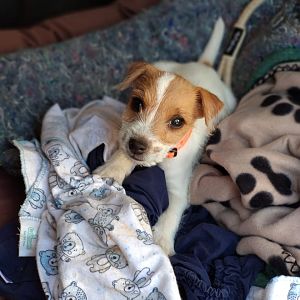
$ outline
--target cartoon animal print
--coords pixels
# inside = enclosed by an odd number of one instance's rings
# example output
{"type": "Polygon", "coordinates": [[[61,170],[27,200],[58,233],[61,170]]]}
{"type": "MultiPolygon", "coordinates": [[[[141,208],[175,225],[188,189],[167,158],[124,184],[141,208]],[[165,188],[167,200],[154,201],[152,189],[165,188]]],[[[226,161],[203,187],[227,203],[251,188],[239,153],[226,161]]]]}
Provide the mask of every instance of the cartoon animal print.
{"type": "Polygon", "coordinates": [[[299,300],[300,298],[300,284],[292,283],[290,285],[290,289],[287,296],[287,300],[299,300]]]}
{"type": "Polygon", "coordinates": [[[72,187],[68,193],[69,196],[75,196],[82,195],[82,191],[84,191],[90,185],[94,182],[93,178],[91,176],[87,176],[81,180],[76,180],[75,178],[71,177],[70,182],[70,184],[72,187]]]}
{"type": "Polygon", "coordinates": [[[42,208],[46,201],[46,196],[43,190],[38,188],[32,188],[27,198],[32,208],[37,209],[38,209],[42,208]]]}
{"type": "Polygon", "coordinates": [[[107,237],[106,230],[112,231],[115,227],[110,223],[114,220],[119,220],[119,217],[116,215],[120,212],[122,205],[115,205],[109,204],[111,205],[102,204],[104,205],[99,205],[97,208],[98,211],[94,218],[89,219],[88,221],[89,223],[92,227],[99,237],[101,242],[103,243],[103,247],[107,247],[107,237]]]}
{"type": "Polygon", "coordinates": [[[77,161],[71,169],[70,172],[73,175],[78,176],[85,177],[89,175],[89,173],[86,167],[79,161],[77,161]]]}
{"type": "Polygon", "coordinates": [[[104,228],[100,226],[93,226],[93,228],[99,238],[98,242],[100,242],[102,247],[105,248],[109,247],[108,246],[107,241],[107,234],[105,228],[104,228]]]}
{"type": "Polygon", "coordinates": [[[72,210],[66,214],[65,215],[65,221],[68,223],[72,223],[77,224],[84,220],[84,219],[81,215],[76,212],[72,210]]]}
{"type": "Polygon", "coordinates": [[[59,197],[55,197],[53,200],[54,204],[56,208],[60,209],[64,203],[62,199],[59,197]]]}
{"type": "Polygon", "coordinates": [[[146,212],[143,206],[136,202],[132,203],[131,202],[131,206],[135,214],[140,222],[143,221],[147,224],[149,224],[149,220],[146,212]]]}
{"type": "Polygon", "coordinates": [[[58,261],[56,252],[53,250],[44,250],[46,251],[41,251],[39,252],[40,262],[43,267],[45,271],[48,276],[53,275],[57,275],[58,273],[58,261]]]}
{"type": "Polygon", "coordinates": [[[110,269],[112,267],[119,269],[125,268],[128,264],[126,260],[119,247],[118,246],[114,246],[114,247],[107,249],[105,253],[103,254],[93,256],[86,264],[89,266],[91,266],[90,269],[91,272],[96,272],[103,273],[110,269]]]}
{"type": "Polygon", "coordinates": [[[99,205],[97,208],[98,212],[97,213],[93,219],[89,219],[89,223],[94,227],[98,227],[99,226],[103,228],[105,228],[111,231],[114,229],[114,226],[110,223],[114,220],[119,220],[119,218],[117,215],[120,211],[122,206],[121,205],[103,204],[104,205],[99,205]]]}
{"type": "Polygon", "coordinates": [[[165,296],[159,291],[157,287],[156,286],[150,294],[149,294],[145,300],[167,300],[165,296]]]}
{"type": "Polygon", "coordinates": [[[51,189],[55,188],[57,185],[60,189],[64,190],[69,189],[69,185],[62,179],[56,174],[53,172],[54,173],[50,173],[49,178],[49,185],[51,189]]]}
{"type": "Polygon", "coordinates": [[[47,300],[52,300],[53,298],[51,294],[48,282],[41,282],[43,291],[44,291],[45,295],[47,300]]]}
{"type": "Polygon", "coordinates": [[[129,300],[135,299],[137,297],[141,294],[141,290],[140,289],[144,287],[149,285],[151,282],[151,277],[154,273],[149,271],[151,270],[147,266],[140,271],[139,270],[135,272],[133,280],[128,279],[124,278],[121,278],[112,282],[112,284],[115,290],[116,290],[129,300]]]}
{"type": "Polygon", "coordinates": [[[114,181],[112,185],[113,189],[114,188],[119,192],[124,192],[125,195],[125,191],[124,188],[121,186],[120,186],[118,182],[114,181]]]}
{"type": "Polygon", "coordinates": [[[66,262],[68,262],[72,259],[80,255],[84,255],[85,253],[82,241],[78,235],[77,233],[71,232],[65,235],[62,239],[57,246],[57,255],[58,259],[60,259],[66,262]]]}
{"type": "Polygon", "coordinates": [[[27,211],[25,211],[22,207],[19,212],[19,215],[24,216],[31,216],[31,214],[27,211]]]}
{"type": "Polygon", "coordinates": [[[109,188],[105,187],[101,187],[97,189],[93,189],[91,193],[90,194],[91,197],[98,200],[102,199],[108,196],[111,192],[111,190],[109,188]]]}
{"type": "Polygon", "coordinates": [[[137,238],[142,241],[145,245],[149,245],[153,244],[153,239],[152,235],[147,233],[146,231],[142,231],[138,229],[136,231],[137,234],[137,238]]]}
{"type": "Polygon", "coordinates": [[[84,291],[79,287],[78,287],[76,282],[74,280],[73,282],[63,290],[60,298],[58,299],[61,300],[87,300],[87,297],[84,291]]]}
{"type": "Polygon", "coordinates": [[[65,152],[60,144],[56,144],[52,146],[47,150],[48,159],[49,158],[54,166],[59,166],[61,161],[62,161],[69,158],[71,156],[65,152]]]}
{"type": "Polygon", "coordinates": [[[108,177],[105,177],[103,178],[102,179],[106,185],[110,186],[113,189],[119,192],[123,192],[125,195],[126,193],[123,187],[117,182],[112,178],[108,177]]]}

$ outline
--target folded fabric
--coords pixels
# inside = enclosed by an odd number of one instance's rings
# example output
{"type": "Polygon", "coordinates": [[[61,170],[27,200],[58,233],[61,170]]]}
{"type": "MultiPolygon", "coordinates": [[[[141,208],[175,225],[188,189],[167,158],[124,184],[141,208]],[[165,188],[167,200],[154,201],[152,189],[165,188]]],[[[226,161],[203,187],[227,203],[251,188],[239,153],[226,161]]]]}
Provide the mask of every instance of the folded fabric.
{"type": "MultiPolygon", "coordinates": [[[[18,223],[13,222],[0,229],[0,296],[5,296],[5,299],[24,300],[34,300],[45,299],[45,295],[38,274],[35,257],[19,257],[18,254],[18,223]]],[[[158,215],[155,214],[164,210],[168,204],[168,199],[166,191],[166,185],[163,171],[156,166],[151,168],[139,169],[135,170],[126,180],[125,190],[128,195],[134,196],[133,198],[141,204],[145,206],[147,214],[150,218],[150,223],[152,226],[151,218],[157,219],[158,215]]],[[[98,154],[100,161],[103,161],[103,152],[96,151],[91,152],[98,154]]],[[[157,289],[152,294],[152,296],[159,295],[157,289]]],[[[148,238],[145,242],[151,242],[148,238]]],[[[102,148],[101,145],[97,148],[102,148]]]]}
{"type": "Polygon", "coordinates": [[[103,154],[106,161],[116,146],[117,131],[120,124],[120,114],[124,105],[109,98],[92,102],[81,110],[73,109],[63,111],[56,105],[48,111],[43,121],[42,134],[42,150],[37,142],[15,142],[21,152],[22,169],[27,189],[27,196],[20,210],[20,241],[19,246],[20,254],[24,256],[36,256],[41,283],[46,295],[55,299],[67,299],[71,297],[80,297],[80,299],[96,299],[100,294],[102,299],[121,299],[150,298],[156,295],[163,299],[180,299],[176,278],[169,260],[160,247],[153,243],[151,227],[144,208],[137,202],[125,194],[124,189],[112,179],[91,174],[85,162],[90,150],[101,144],[106,145],[103,154]]]}
{"type": "MultiPolygon", "coordinates": [[[[153,244],[150,226],[155,224],[159,216],[168,207],[168,195],[163,171],[159,167],[145,168],[138,168],[124,181],[125,195],[123,189],[111,180],[103,180],[90,175],[88,170],[92,170],[104,163],[116,147],[117,130],[120,125],[120,116],[124,105],[107,97],[100,101],[92,102],[81,109],[68,109],[63,111],[56,105],[49,110],[43,122],[42,139],[44,148],[42,152],[37,142],[15,142],[20,150],[27,197],[20,211],[20,221],[21,225],[19,249],[22,256],[36,255],[41,281],[46,294],[51,294],[54,298],[69,292],[77,292],[82,295],[94,292],[93,286],[97,286],[99,290],[110,287],[110,292],[102,297],[118,297],[129,296],[114,290],[114,285],[118,290],[124,278],[136,283],[139,279],[146,284],[135,289],[143,297],[163,299],[176,299],[178,290],[174,274],[169,261],[164,255],[160,256],[159,247],[153,244]],[[79,281],[74,274],[83,274],[87,278],[79,281]],[[138,250],[128,251],[138,244],[138,250]],[[62,273],[63,277],[58,285],[58,278],[62,273]],[[108,274],[119,274],[112,279],[108,274]],[[125,234],[125,228],[129,230],[130,235],[125,234]],[[122,274],[129,269],[131,274],[122,274]],[[150,266],[151,260],[156,267],[150,266]]],[[[241,295],[246,295],[255,276],[263,267],[262,261],[253,256],[238,257],[234,251],[239,238],[233,233],[216,225],[206,210],[196,206],[188,210],[177,238],[175,246],[177,254],[171,258],[182,299],[240,299],[241,295]]]]}
{"type": "MultiPolygon", "coordinates": [[[[187,300],[211,299],[226,300],[245,299],[250,287],[258,273],[263,269],[264,265],[260,259],[252,255],[248,255],[241,258],[236,253],[235,249],[239,239],[237,235],[230,231],[217,225],[206,209],[199,206],[192,206],[185,212],[180,229],[176,237],[175,246],[176,254],[170,258],[176,277],[182,299],[187,300]]],[[[153,167],[149,168],[136,168],[131,175],[126,178],[123,184],[126,194],[130,196],[142,205],[146,210],[151,226],[155,225],[160,215],[168,207],[168,198],[165,179],[163,172],[159,167],[153,167]]],[[[93,157],[100,152],[100,145],[89,154],[93,157]]],[[[94,162],[89,166],[93,169],[100,166],[94,162]]]]}
{"type": "MultiPolygon", "coordinates": [[[[217,225],[206,209],[199,206],[192,206],[186,211],[182,221],[180,229],[177,234],[175,244],[176,254],[170,258],[176,277],[182,299],[190,300],[208,299],[225,300],[244,299],[258,272],[261,271],[264,265],[261,260],[251,254],[242,258],[236,255],[235,249],[239,239],[237,235],[230,231],[217,225]]],[[[160,215],[168,207],[168,198],[165,179],[163,171],[158,167],[135,169],[133,173],[125,179],[123,185],[127,195],[129,195],[143,206],[147,213],[151,226],[155,225],[160,215]]],[[[99,153],[98,147],[92,151],[91,155],[94,156],[94,153],[99,153]]],[[[93,169],[100,165],[94,164],[89,166],[93,169]]]]}
{"type": "Polygon", "coordinates": [[[236,300],[245,299],[257,273],[263,269],[264,265],[260,259],[253,255],[249,255],[242,257],[237,255],[235,249],[239,239],[237,235],[230,231],[217,225],[206,209],[200,206],[191,206],[187,211],[183,218],[181,227],[177,235],[175,246],[176,254],[170,259],[175,272],[182,298],[188,300],[236,300]]]}
{"type": "Polygon", "coordinates": [[[206,150],[207,156],[197,168],[194,173],[191,187],[191,203],[200,204],[207,208],[217,222],[243,237],[238,244],[237,251],[240,255],[255,254],[278,270],[284,275],[300,275],[299,203],[300,187],[299,181],[300,175],[300,101],[300,63],[280,64],[261,80],[260,85],[244,96],[234,113],[222,121],[208,142],[206,150]]]}

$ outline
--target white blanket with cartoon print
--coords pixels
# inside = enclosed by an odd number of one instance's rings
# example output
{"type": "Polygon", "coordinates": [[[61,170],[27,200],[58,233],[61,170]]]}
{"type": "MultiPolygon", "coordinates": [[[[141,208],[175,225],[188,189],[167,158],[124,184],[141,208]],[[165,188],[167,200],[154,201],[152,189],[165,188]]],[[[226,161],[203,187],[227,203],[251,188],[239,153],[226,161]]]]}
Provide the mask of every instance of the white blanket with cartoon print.
{"type": "Polygon", "coordinates": [[[21,152],[22,169],[26,186],[27,196],[19,214],[21,227],[19,251],[21,256],[36,256],[40,278],[45,292],[49,299],[75,299],[79,300],[92,299],[180,299],[175,276],[169,259],[157,245],[153,244],[151,228],[143,207],[125,194],[124,189],[111,179],[91,175],[85,163],[86,157],[82,156],[85,147],[96,147],[101,143],[106,144],[105,155],[109,156],[116,144],[116,136],[113,132],[118,129],[122,104],[106,97],[103,101],[96,101],[89,104],[81,110],[74,109],[62,111],[57,104],[49,110],[44,119],[42,134],[42,150],[37,141],[31,142],[14,142],[21,152]],[[99,123],[103,129],[99,134],[99,123]]]}

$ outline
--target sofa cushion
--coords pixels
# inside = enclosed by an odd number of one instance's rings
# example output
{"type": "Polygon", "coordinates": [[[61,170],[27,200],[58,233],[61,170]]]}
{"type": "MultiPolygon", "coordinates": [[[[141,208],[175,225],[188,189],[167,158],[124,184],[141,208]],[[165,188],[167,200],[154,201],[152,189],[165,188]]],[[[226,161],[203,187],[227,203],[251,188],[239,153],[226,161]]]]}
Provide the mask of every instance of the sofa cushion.
{"type": "MultiPolygon", "coordinates": [[[[227,33],[223,47],[224,49],[234,22],[238,17],[247,0],[226,0],[222,1],[214,0],[189,0],[165,1],[128,21],[122,23],[106,30],[94,32],[75,39],[43,48],[29,50],[0,57],[0,164],[5,162],[3,153],[8,147],[8,141],[15,139],[29,139],[37,137],[43,115],[52,104],[58,102],[62,108],[74,106],[81,106],[89,100],[98,98],[106,94],[115,97],[120,97],[114,87],[121,79],[129,62],[137,60],[155,61],[161,59],[177,60],[182,62],[197,59],[209,37],[214,23],[220,15],[224,18],[227,28],[227,33]]],[[[280,47],[295,46],[300,44],[298,31],[300,26],[294,19],[297,0],[268,0],[258,9],[250,20],[248,27],[250,31],[246,39],[240,56],[235,67],[233,76],[234,90],[239,97],[246,91],[245,83],[249,81],[251,71],[269,54],[280,47]],[[271,21],[278,11],[286,12],[287,16],[277,22],[271,21]],[[283,25],[279,23],[283,20],[288,20],[283,25]],[[297,29],[292,29],[290,25],[295,25],[297,29]],[[285,28],[284,35],[281,28],[285,28]],[[276,30],[272,31],[273,26],[276,30]]]]}

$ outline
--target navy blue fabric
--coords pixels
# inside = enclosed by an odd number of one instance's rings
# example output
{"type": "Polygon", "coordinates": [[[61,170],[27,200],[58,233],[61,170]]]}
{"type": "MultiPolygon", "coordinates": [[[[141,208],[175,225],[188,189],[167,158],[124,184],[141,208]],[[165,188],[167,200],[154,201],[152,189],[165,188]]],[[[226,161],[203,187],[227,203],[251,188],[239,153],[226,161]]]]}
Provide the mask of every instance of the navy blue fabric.
{"type": "Polygon", "coordinates": [[[45,295],[42,289],[37,270],[35,258],[31,257],[18,257],[18,235],[17,223],[10,223],[0,229],[0,270],[6,278],[14,283],[6,283],[0,275],[0,296],[4,296],[5,299],[18,300],[45,300],[45,295]]]}
{"type": "Polygon", "coordinates": [[[167,207],[169,202],[168,197],[164,173],[163,170],[158,167],[152,167],[150,168],[136,168],[131,175],[126,178],[123,183],[123,186],[126,191],[126,194],[141,204],[145,209],[147,213],[151,226],[155,225],[158,219],[158,218],[167,207]]]}
{"type": "Polygon", "coordinates": [[[230,300],[245,299],[256,276],[263,269],[264,264],[260,259],[253,255],[243,256],[238,256],[235,251],[237,243],[239,239],[237,235],[230,231],[217,225],[206,209],[200,206],[191,206],[184,215],[181,226],[177,234],[175,245],[176,254],[170,258],[173,266],[182,297],[183,299],[192,300],[214,300],[230,300]]]}
{"type": "MultiPolygon", "coordinates": [[[[217,225],[214,220],[206,209],[200,206],[191,206],[184,214],[181,225],[176,237],[175,244],[175,248],[176,254],[170,258],[172,264],[174,269],[181,295],[184,300],[236,300],[245,299],[250,287],[258,273],[264,268],[264,264],[260,259],[255,256],[251,255],[241,257],[237,255],[235,251],[239,238],[236,234],[224,228],[217,225]]],[[[135,169],[131,175],[126,178],[123,184],[127,194],[144,206],[150,221],[151,227],[155,224],[159,216],[168,206],[168,198],[164,173],[159,167],[155,166],[156,167],[135,169]]],[[[89,166],[94,170],[95,166],[89,166]]]]}
{"type": "Polygon", "coordinates": [[[104,154],[105,145],[103,144],[101,144],[90,152],[88,155],[87,159],[87,163],[90,168],[90,172],[92,172],[99,166],[103,165],[104,163],[103,152],[104,154]]]}

